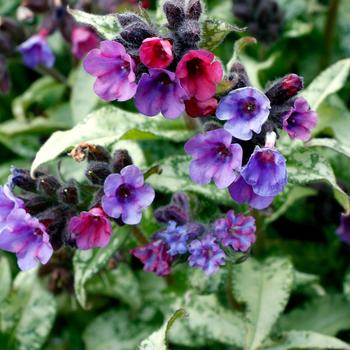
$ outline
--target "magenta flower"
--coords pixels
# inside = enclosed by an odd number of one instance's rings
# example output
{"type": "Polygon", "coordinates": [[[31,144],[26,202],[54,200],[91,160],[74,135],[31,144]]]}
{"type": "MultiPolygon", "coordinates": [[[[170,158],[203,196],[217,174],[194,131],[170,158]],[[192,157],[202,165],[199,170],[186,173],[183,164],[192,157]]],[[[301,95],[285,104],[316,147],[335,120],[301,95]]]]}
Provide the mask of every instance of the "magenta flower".
{"type": "Polygon", "coordinates": [[[310,107],[308,103],[304,98],[300,97],[295,100],[294,105],[283,117],[283,128],[288,134],[291,139],[300,139],[304,141],[308,141],[311,136],[311,129],[315,128],[317,124],[317,112],[310,110],[310,107]]]}
{"type": "Polygon", "coordinates": [[[209,100],[203,101],[199,101],[194,98],[191,99],[186,101],[185,100],[186,111],[189,116],[194,118],[199,117],[206,117],[215,115],[216,110],[218,105],[218,101],[214,98],[210,98],[209,100]]]}
{"type": "Polygon", "coordinates": [[[242,176],[239,176],[237,180],[230,185],[228,189],[231,196],[237,203],[242,204],[246,203],[253,208],[260,210],[264,209],[271,205],[271,204],[275,196],[260,196],[254,192],[252,186],[248,185],[245,181],[242,176]]]}
{"type": "Polygon", "coordinates": [[[112,100],[125,101],[130,99],[135,95],[137,86],[136,82],[135,67],[134,61],[129,54],[127,54],[123,45],[114,41],[102,41],[99,49],[96,48],[89,52],[84,61],[84,67],[87,72],[97,78],[94,87],[95,93],[105,101],[114,101],[112,100]]]}
{"type": "Polygon", "coordinates": [[[283,78],[281,87],[284,92],[288,94],[287,95],[291,97],[296,95],[299,91],[303,89],[304,86],[303,79],[296,74],[290,74],[283,78]]]}
{"type": "Polygon", "coordinates": [[[198,100],[205,101],[214,96],[216,92],[216,86],[221,82],[223,75],[223,69],[221,63],[215,60],[214,54],[205,50],[191,50],[184,55],[178,64],[176,71],[176,75],[179,79],[181,84],[187,92],[190,97],[194,97],[198,100]]]}
{"type": "Polygon", "coordinates": [[[159,276],[165,276],[170,274],[171,270],[171,266],[172,260],[171,256],[167,252],[168,248],[166,244],[161,240],[156,241],[152,242],[143,247],[138,247],[130,252],[141,261],[144,265],[144,270],[149,272],[153,272],[159,276]]]}
{"type": "Polygon", "coordinates": [[[190,164],[190,176],[193,181],[201,185],[208,184],[213,179],[218,188],[226,188],[235,180],[241,167],[243,152],[241,146],[238,144],[231,144],[232,140],[232,135],[227,131],[223,129],[216,129],[193,137],[186,143],[184,147],[187,154],[191,155],[193,159],[190,164]]]}
{"type": "Polygon", "coordinates": [[[46,67],[50,68],[54,65],[55,57],[46,40],[47,32],[43,31],[38,34],[31,37],[20,45],[17,50],[20,52],[23,61],[26,66],[33,69],[40,65],[46,66],[46,67]]]}
{"type": "Polygon", "coordinates": [[[336,231],[337,234],[342,241],[348,244],[350,244],[350,215],[343,214],[341,217],[340,222],[340,224],[336,231]]]}
{"type": "Polygon", "coordinates": [[[255,243],[256,239],[255,230],[256,232],[255,219],[250,216],[245,216],[240,213],[236,216],[233,210],[231,210],[227,213],[226,218],[219,219],[215,221],[214,225],[214,229],[216,236],[220,239],[224,246],[231,246],[235,251],[239,251],[244,252],[248,251],[251,245],[255,243]]]}
{"type": "Polygon", "coordinates": [[[247,184],[251,186],[254,192],[260,196],[268,197],[269,196],[274,196],[281,192],[282,192],[288,181],[286,165],[286,161],[283,155],[275,149],[265,147],[263,148],[256,147],[247,164],[242,168],[241,175],[247,184]]]}
{"type": "Polygon", "coordinates": [[[3,186],[0,186],[0,229],[1,229],[3,225],[6,225],[6,220],[8,216],[14,209],[23,208],[24,208],[24,202],[20,199],[14,196],[10,189],[7,185],[3,186]]]}
{"type": "Polygon", "coordinates": [[[142,209],[147,207],[154,201],[155,193],[152,187],[144,183],[144,178],[142,173],[135,165],[130,165],[124,168],[123,168],[120,174],[112,174],[107,177],[104,184],[104,195],[102,198],[102,206],[104,211],[111,217],[117,219],[120,217],[125,224],[135,225],[141,221],[142,213],[142,209]]]}
{"type": "Polygon", "coordinates": [[[88,28],[84,27],[74,27],[71,34],[72,52],[75,57],[80,60],[90,51],[98,46],[100,40],[97,34],[92,30],[88,28]]]}
{"type": "Polygon", "coordinates": [[[160,113],[162,113],[166,119],[175,119],[181,116],[181,115],[185,110],[184,100],[188,98],[187,94],[180,84],[175,74],[169,71],[162,69],[150,69],[148,74],[144,73],[140,79],[135,98],[135,104],[139,112],[148,116],[154,116],[160,113]]]}
{"type": "Polygon", "coordinates": [[[164,39],[155,37],[145,39],[140,47],[139,51],[140,59],[143,64],[149,68],[166,68],[172,63],[173,59],[172,45],[169,40],[164,39]]]}
{"type": "Polygon", "coordinates": [[[112,227],[110,222],[106,215],[102,209],[97,207],[91,209],[87,212],[85,211],[80,213],[80,215],[72,218],[69,223],[69,230],[72,234],[74,239],[75,237],[78,248],[82,250],[86,250],[97,247],[105,247],[109,243],[112,232],[112,227]]]}
{"type": "Polygon", "coordinates": [[[37,266],[38,263],[45,264],[48,262],[52,255],[53,249],[49,241],[49,236],[46,231],[45,226],[40,223],[36,218],[32,217],[23,209],[14,209],[8,216],[6,220],[6,226],[4,226],[0,232],[0,248],[6,251],[16,253],[18,265],[24,271],[29,270],[37,266]]]}
{"type": "Polygon", "coordinates": [[[241,140],[249,140],[253,137],[253,132],[260,134],[262,126],[266,121],[268,119],[270,107],[270,101],[262,92],[252,87],[244,87],[232,91],[220,101],[216,114],[217,118],[221,120],[228,120],[223,127],[227,130],[235,137],[241,140]]]}
{"type": "Polygon", "coordinates": [[[190,266],[199,268],[203,270],[207,275],[211,275],[216,272],[217,272],[220,267],[225,264],[225,255],[223,251],[220,247],[216,242],[214,237],[210,235],[206,235],[202,240],[195,240],[190,243],[189,250],[190,254],[188,261],[190,266]]]}

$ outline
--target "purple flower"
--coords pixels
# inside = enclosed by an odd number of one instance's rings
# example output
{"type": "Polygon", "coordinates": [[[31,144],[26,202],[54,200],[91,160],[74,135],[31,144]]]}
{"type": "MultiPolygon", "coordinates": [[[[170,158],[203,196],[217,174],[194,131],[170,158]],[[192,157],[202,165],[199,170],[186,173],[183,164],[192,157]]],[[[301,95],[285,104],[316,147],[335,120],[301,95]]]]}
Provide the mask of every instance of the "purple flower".
{"type": "Polygon", "coordinates": [[[3,186],[0,186],[0,230],[3,225],[6,225],[6,220],[8,216],[14,209],[23,208],[24,208],[24,202],[20,199],[14,196],[10,189],[7,185],[3,186]]]}
{"type": "Polygon", "coordinates": [[[223,127],[227,130],[235,137],[242,140],[249,140],[253,137],[253,132],[260,134],[262,126],[266,121],[268,119],[270,107],[270,101],[262,92],[252,87],[244,87],[232,91],[225,97],[221,100],[216,113],[217,118],[221,120],[228,120],[223,127]]]}
{"type": "Polygon", "coordinates": [[[237,178],[237,172],[241,169],[243,151],[239,144],[231,144],[232,140],[232,135],[227,131],[223,129],[216,129],[203,134],[199,134],[191,138],[185,145],[185,150],[187,154],[191,155],[193,159],[190,164],[190,175],[193,181],[201,185],[208,184],[213,179],[218,188],[226,188],[237,178]]]}
{"type": "Polygon", "coordinates": [[[188,260],[190,266],[200,268],[208,275],[214,274],[218,270],[220,266],[225,264],[225,255],[223,251],[220,247],[215,241],[215,237],[211,235],[207,235],[201,240],[193,240],[189,247],[190,256],[188,260]]]}
{"type": "Polygon", "coordinates": [[[101,98],[106,101],[114,101],[112,100],[125,101],[131,99],[135,94],[137,88],[135,70],[135,62],[127,52],[122,44],[114,41],[102,41],[99,48],[94,49],[89,52],[84,61],[84,67],[87,72],[97,78],[94,87],[95,93],[101,98]]]}
{"type": "Polygon", "coordinates": [[[33,36],[24,42],[18,47],[18,51],[21,53],[24,64],[28,67],[33,69],[40,65],[46,66],[46,67],[50,68],[54,65],[55,57],[52,51],[48,45],[46,38],[47,33],[39,34],[33,36]]]}
{"type": "Polygon", "coordinates": [[[166,245],[161,239],[156,241],[152,242],[143,247],[138,247],[131,251],[134,256],[141,260],[144,265],[144,270],[149,272],[153,272],[159,276],[164,276],[168,275],[172,271],[170,271],[172,259],[170,255],[167,252],[168,247],[166,245]]]}
{"type": "Polygon", "coordinates": [[[52,255],[53,249],[49,241],[49,236],[46,231],[45,226],[41,224],[38,220],[29,214],[23,209],[14,209],[8,216],[6,222],[6,226],[1,229],[0,236],[0,249],[15,253],[17,257],[18,265],[22,271],[29,270],[37,266],[39,262],[45,264],[48,262],[52,255]]]}
{"type": "Polygon", "coordinates": [[[340,224],[336,231],[337,234],[344,243],[350,244],[350,215],[343,214],[341,217],[340,222],[340,224]]]}
{"type": "Polygon", "coordinates": [[[185,109],[184,100],[188,99],[188,95],[182,87],[178,79],[174,73],[164,69],[150,69],[149,74],[144,73],[140,79],[135,97],[135,104],[139,112],[148,116],[154,116],[160,113],[162,113],[166,119],[175,119],[181,116],[185,109]]]}
{"type": "Polygon", "coordinates": [[[183,254],[187,252],[187,243],[190,237],[185,226],[177,226],[176,222],[170,221],[166,229],[157,235],[160,238],[167,244],[169,248],[167,252],[169,255],[174,256],[179,254],[183,254]]]}
{"type": "Polygon", "coordinates": [[[227,213],[226,218],[219,219],[215,221],[214,226],[215,233],[217,237],[221,240],[224,246],[231,246],[235,251],[239,251],[246,252],[256,240],[255,230],[256,232],[255,219],[250,216],[245,216],[242,214],[235,215],[234,211],[231,210],[227,213]]]}
{"type": "Polygon", "coordinates": [[[248,185],[245,181],[241,175],[238,179],[229,186],[229,192],[231,196],[237,203],[241,204],[248,203],[251,207],[259,210],[267,208],[272,202],[275,196],[261,196],[257,194],[253,191],[252,186],[248,185]]]}
{"type": "Polygon", "coordinates": [[[107,177],[104,184],[104,195],[102,198],[102,205],[103,209],[110,217],[117,218],[121,217],[122,221],[126,224],[132,225],[137,224],[141,221],[142,213],[142,209],[147,207],[154,201],[155,193],[151,186],[144,184],[144,178],[142,173],[135,165],[129,165],[121,170],[121,174],[112,174],[107,177]]]}
{"type": "Polygon", "coordinates": [[[288,181],[286,165],[286,161],[284,157],[281,153],[274,149],[266,147],[262,148],[256,147],[247,164],[242,168],[241,175],[247,184],[251,186],[255,194],[265,197],[274,196],[281,192],[282,192],[288,181]]]}
{"type": "Polygon", "coordinates": [[[311,129],[315,128],[317,124],[317,112],[310,110],[310,107],[307,101],[303,98],[297,98],[294,103],[294,105],[283,117],[283,128],[288,134],[291,139],[300,139],[304,141],[308,141],[311,136],[311,129]]]}

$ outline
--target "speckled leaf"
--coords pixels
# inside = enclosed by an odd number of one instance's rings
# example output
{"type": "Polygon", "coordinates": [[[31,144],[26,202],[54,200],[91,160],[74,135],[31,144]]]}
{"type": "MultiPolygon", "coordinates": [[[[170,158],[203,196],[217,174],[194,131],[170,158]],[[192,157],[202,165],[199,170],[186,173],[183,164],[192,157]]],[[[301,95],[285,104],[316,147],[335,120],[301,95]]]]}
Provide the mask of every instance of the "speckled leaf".
{"type": "Polygon", "coordinates": [[[350,158],[350,147],[334,139],[326,138],[314,138],[305,145],[309,148],[314,148],[312,147],[319,148],[328,148],[345,156],[350,158]]]}
{"type": "Polygon", "coordinates": [[[289,260],[285,258],[269,258],[261,264],[255,260],[251,259],[240,265],[236,265],[233,270],[233,288],[235,296],[239,302],[245,303],[246,307],[247,333],[245,339],[245,349],[250,350],[258,349],[269,334],[273,326],[284,309],[288,301],[293,283],[293,267],[289,260]]]}
{"type": "Polygon", "coordinates": [[[344,342],[336,338],[313,332],[305,331],[291,331],[284,333],[280,336],[281,340],[272,345],[264,347],[263,350],[277,350],[312,349],[330,349],[349,350],[350,346],[344,342]]]}
{"type": "Polygon", "coordinates": [[[157,163],[160,165],[163,171],[161,175],[154,175],[147,180],[156,190],[167,193],[173,193],[177,191],[185,191],[192,192],[210,199],[211,200],[221,204],[233,205],[233,201],[225,190],[218,191],[216,186],[213,184],[203,186],[195,184],[189,177],[189,163],[191,158],[186,156],[174,156],[157,163]]]}
{"type": "Polygon", "coordinates": [[[11,289],[11,284],[12,280],[10,267],[7,258],[2,256],[0,259],[0,304],[4,301],[9,294],[11,289]]]}
{"type": "Polygon", "coordinates": [[[169,331],[176,320],[185,316],[186,314],[185,309],[179,309],[166,321],[160,329],[154,332],[146,339],[142,341],[139,347],[139,350],[168,350],[167,343],[167,336],[169,331]]]}
{"type": "Polygon", "coordinates": [[[104,248],[98,248],[86,251],[77,250],[73,258],[74,278],[74,286],[77,299],[83,308],[87,308],[87,298],[86,283],[102,269],[124,241],[129,232],[129,226],[124,226],[114,230],[111,240],[108,246],[104,248]]]}
{"type": "MultiPolygon", "coordinates": [[[[56,313],[56,303],[54,297],[41,286],[37,276],[37,271],[33,270],[27,273],[22,272],[18,274],[14,282],[13,288],[11,293],[1,306],[0,311],[0,333],[4,333],[8,335],[10,339],[15,341],[15,348],[19,350],[39,350],[43,345],[50,331],[54,321],[56,313]]],[[[6,348],[6,344],[1,344],[6,348]]]]}
{"type": "Polygon", "coordinates": [[[348,300],[350,301],[350,269],[346,274],[344,280],[343,287],[343,291],[348,300]]]}
{"type": "Polygon", "coordinates": [[[179,322],[175,323],[169,333],[169,338],[171,342],[180,345],[194,347],[204,347],[213,342],[217,342],[242,347],[245,330],[245,326],[243,320],[243,315],[237,312],[234,312],[222,306],[214,294],[202,296],[191,294],[182,299],[177,299],[172,305],[172,309],[184,308],[189,316],[179,322]]]}
{"type": "Polygon", "coordinates": [[[79,23],[93,27],[104,39],[111,40],[115,39],[118,34],[120,30],[120,27],[115,14],[103,15],[96,15],[88,13],[83,11],[72,9],[68,9],[68,11],[75,19],[79,23]]]}
{"type": "Polygon", "coordinates": [[[46,141],[37,154],[31,168],[32,174],[42,164],[54,159],[64,152],[82,142],[102,145],[106,146],[112,144],[121,139],[128,140],[133,140],[166,139],[177,142],[187,140],[194,132],[186,130],[184,123],[181,119],[173,121],[167,120],[161,116],[149,118],[136,113],[127,112],[112,106],[107,106],[93,112],[85,119],[70,130],[63,132],[56,132],[46,141]]]}
{"type": "Polygon", "coordinates": [[[221,44],[229,33],[234,32],[242,32],[246,30],[245,28],[240,28],[234,25],[225,22],[219,19],[213,18],[207,18],[202,24],[202,40],[200,44],[201,48],[211,51],[221,44]]]}
{"type": "Polygon", "coordinates": [[[306,98],[310,105],[312,109],[316,110],[323,101],[330,95],[335,93],[339,90],[345,85],[350,69],[350,58],[344,59],[337,62],[325,70],[311,82],[311,83],[305,90],[302,95],[306,98]]]}

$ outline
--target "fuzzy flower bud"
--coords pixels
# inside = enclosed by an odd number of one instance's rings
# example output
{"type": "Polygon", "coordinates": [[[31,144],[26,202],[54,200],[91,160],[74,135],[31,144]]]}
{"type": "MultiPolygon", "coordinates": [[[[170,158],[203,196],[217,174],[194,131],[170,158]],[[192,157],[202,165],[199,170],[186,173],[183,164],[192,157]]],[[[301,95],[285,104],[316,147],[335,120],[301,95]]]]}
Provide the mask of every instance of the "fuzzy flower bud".
{"type": "Polygon", "coordinates": [[[102,162],[90,162],[86,171],[86,177],[92,182],[90,183],[102,185],[107,177],[107,176],[111,174],[110,167],[108,163],[102,162]]]}
{"type": "Polygon", "coordinates": [[[184,9],[185,5],[184,0],[169,0],[164,3],[163,8],[164,11],[168,21],[168,25],[171,30],[176,30],[182,23],[185,19],[185,11],[184,9]]]}
{"type": "Polygon", "coordinates": [[[132,159],[128,151],[126,150],[116,150],[114,154],[113,153],[113,158],[111,164],[113,173],[120,173],[122,169],[129,165],[132,165],[133,163],[132,159]]]}
{"type": "Polygon", "coordinates": [[[59,181],[53,176],[48,175],[46,176],[42,176],[38,178],[37,183],[37,190],[42,193],[50,197],[54,196],[61,185],[59,181]]]}

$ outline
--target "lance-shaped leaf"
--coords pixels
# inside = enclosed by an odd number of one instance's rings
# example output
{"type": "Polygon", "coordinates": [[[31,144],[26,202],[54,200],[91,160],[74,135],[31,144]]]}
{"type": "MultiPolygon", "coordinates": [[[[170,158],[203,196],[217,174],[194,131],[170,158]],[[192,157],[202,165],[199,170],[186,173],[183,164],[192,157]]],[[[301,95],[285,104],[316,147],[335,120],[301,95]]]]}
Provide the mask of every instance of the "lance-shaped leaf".
{"type": "Polygon", "coordinates": [[[334,139],[326,138],[314,138],[305,145],[310,148],[316,147],[314,148],[327,148],[339,153],[349,158],[350,158],[350,147],[334,139]]]}
{"type": "Polygon", "coordinates": [[[0,287],[1,285],[0,292],[0,304],[4,301],[9,294],[11,289],[11,284],[12,280],[10,267],[8,261],[5,257],[0,257],[0,287]]]}

